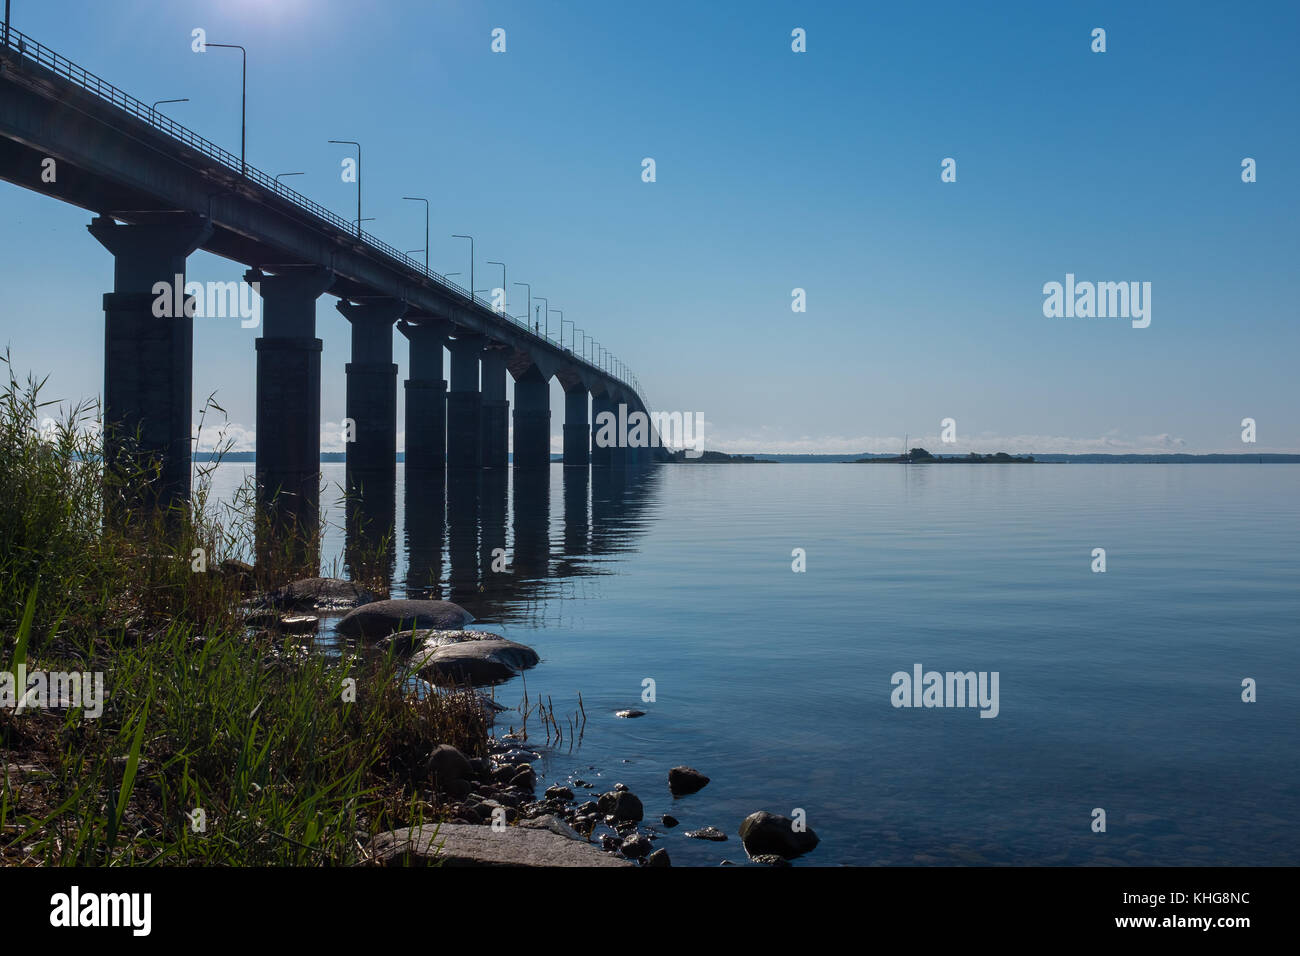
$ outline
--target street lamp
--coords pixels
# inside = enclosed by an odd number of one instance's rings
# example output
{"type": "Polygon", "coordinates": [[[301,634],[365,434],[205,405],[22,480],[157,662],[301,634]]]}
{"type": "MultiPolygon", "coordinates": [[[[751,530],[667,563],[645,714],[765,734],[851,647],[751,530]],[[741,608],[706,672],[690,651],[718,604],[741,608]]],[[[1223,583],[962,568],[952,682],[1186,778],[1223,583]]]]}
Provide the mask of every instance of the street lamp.
{"type": "Polygon", "coordinates": [[[562,324],[561,327],[561,334],[562,336],[563,322],[564,322],[563,315],[563,311],[558,309],[552,310],[548,308],[548,317],[546,329],[547,334],[547,338],[549,338],[549,313],[554,312],[560,315],[562,324]]]}
{"type": "Polygon", "coordinates": [[[503,295],[502,307],[501,312],[504,314],[508,314],[505,307],[506,285],[506,265],[502,262],[492,260],[488,260],[486,264],[493,264],[501,266],[503,278],[501,287],[503,295]]]}
{"type": "Polygon", "coordinates": [[[286,173],[278,174],[274,177],[274,181],[277,186],[279,185],[279,181],[282,177],[289,176],[293,176],[304,175],[304,172],[290,172],[286,173]]]}
{"type": "MultiPolygon", "coordinates": [[[[549,311],[549,299],[546,297],[538,296],[539,300],[545,304],[545,308],[549,311]]],[[[540,322],[535,316],[535,324],[534,331],[536,334],[539,330],[540,322]]]]}
{"type": "MultiPolygon", "coordinates": [[[[528,305],[525,317],[525,324],[528,317],[531,317],[532,313],[531,300],[531,287],[530,283],[517,281],[513,284],[525,286],[527,289],[528,301],[528,305]]],[[[503,271],[503,281],[504,279],[504,269],[503,271]]]]}
{"type": "MultiPolygon", "coordinates": [[[[563,328],[566,323],[573,327],[575,323],[571,320],[566,320],[562,318],[561,321],[560,346],[563,350],[563,328]]],[[[571,337],[571,348],[573,344],[571,337]]]]}
{"type": "Polygon", "coordinates": [[[361,176],[361,144],[355,141],[335,140],[329,140],[330,143],[352,145],[356,146],[357,150],[357,209],[358,213],[357,220],[357,237],[361,238],[361,225],[362,217],[361,213],[362,207],[361,176]]]}
{"type": "Polygon", "coordinates": [[[150,108],[151,113],[155,118],[156,122],[157,106],[164,104],[190,102],[189,98],[178,98],[176,99],[165,99],[154,102],[150,108]]]}
{"type": "Polygon", "coordinates": [[[425,219],[426,247],[424,248],[425,256],[425,266],[426,274],[428,270],[429,227],[429,199],[421,197],[408,197],[401,197],[405,200],[416,201],[422,201],[425,205],[425,219]]]}
{"type": "Polygon", "coordinates": [[[459,234],[453,234],[452,238],[459,238],[468,239],[471,245],[470,280],[471,300],[473,300],[474,292],[474,240],[472,236],[459,234]]]}
{"type": "Polygon", "coordinates": [[[204,52],[208,47],[229,48],[241,50],[242,67],[241,90],[241,175],[246,176],[246,51],[242,45],[213,43],[208,42],[203,45],[204,52]]]}

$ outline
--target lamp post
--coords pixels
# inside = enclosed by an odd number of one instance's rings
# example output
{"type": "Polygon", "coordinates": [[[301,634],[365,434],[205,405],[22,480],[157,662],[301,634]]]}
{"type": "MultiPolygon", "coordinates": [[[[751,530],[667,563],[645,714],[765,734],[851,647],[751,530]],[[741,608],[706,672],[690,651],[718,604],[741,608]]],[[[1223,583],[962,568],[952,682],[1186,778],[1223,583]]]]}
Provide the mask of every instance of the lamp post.
{"type": "MultiPolygon", "coordinates": [[[[547,310],[549,311],[549,299],[546,297],[538,296],[539,300],[544,303],[547,310]]],[[[540,324],[535,318],[535,329],[534,327],[535,334],[538,330],[538,327],[540,324]]]]}
{"type": "Polygon", "coordinates": [[[274,181],[278,187],[279,181],[282,177],[291,176],[295,176],[304,175],[304,172],[290,172],[286,173],[278,174],[274,177],[274,181]]]}
{"type": "Polygon", "coordinates": [[[469,239],[471,248],[470,275],[470,281],[471,299],[473,302],[474,292],[474,240],[472,236],[459,234],[453,234],[452,238],[458,238],[469,239]]]}
{"type": "Polygon", "coordinates": [[[241,175],[246,175],[246,51],[242,45],[213,43],[204,43],[204,50],[209,47],[228,48],[241,50],[242,65],[241,84],[241,175]]]}
{"type": "MultiPolygon", "coordinates": [[[[564,326],[567,322],[571,327],[575,325],[572,320],[566,320],[562,318],[561,321],[560,344],[561,349],[563,349],[563,334],[564,326]]],[[[570,351],[572,351],[573,342],[571,336],[571,346],[570,351]]]]}
{"type": "Polygon", "coordinates": [[[575,325],[573,330],[574,336],[573,345],[577,347],[577,334],[582,332],[584,343],[586,335],[585,330],[579,328],[575,325]]]}
{"type": "Polygon", "coordinates": [[[357,237],[361,238],[362,202],[361,163],[361,144],[355,141],[335,140],[329,140],[330,143],[352,145],[356,146],[357,152],[357,209],[358,213],[357,220],[357,237]]]}
{"type": "Polygon", "coordinates": [[[156,122],[157,109],[158,105],[175,103],[190,102],[189,98],[178,98],[174,99],[164,99],[154,102],[150,108],[151,115],[153,115],[156,122]]]}
{"type": "Polygon", "coordinates": [[[488,259],[487,264],[492,264],[499,265],[502,269],[502,285],[501,287],[503,296],[501,314],[508,314],[506,308],[506,284],[507,280],[506,275],[506,267],[505,263],[488,259]]]}
{"type": "Polygon", "coordinates": [[[429,199],[421,197],[407,197],[401,197],[405,200],[416,201],[422,201],[425,205],[425,223],[426,245],[424,249],[425,255],[425,266],[426,274],[428,270],[429,227],[429,199]]]}
{"type": "Polygon", "coordinates": [[[549,339],[549,313],[554,312],[560,315],[562,324],[561,325],[561,331],[563,328],[563,311],[558,309],[552,310],[548,308],[548,318],[546,328],[546,334],[549,339]]]}
{"type": "MultiPolygon", "coordinates": [[[[527,298],[528,304],[525,317],[525,324],[528,317],[531,317],[532,313],[531,300],[531,284],[526,282],[521,282],[517,281],[513,284],[525,286],[527,290],[527,298]]],[[[503,272],[503,279],[504,277],[504,270],[503,272]]]]}

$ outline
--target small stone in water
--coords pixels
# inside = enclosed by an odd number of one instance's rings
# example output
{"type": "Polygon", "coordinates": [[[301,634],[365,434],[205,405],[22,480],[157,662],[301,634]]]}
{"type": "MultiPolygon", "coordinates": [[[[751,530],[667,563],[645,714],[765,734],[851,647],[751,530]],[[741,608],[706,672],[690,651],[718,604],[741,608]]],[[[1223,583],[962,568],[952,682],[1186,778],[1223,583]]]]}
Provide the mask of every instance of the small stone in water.
{"type": "Polygon", "coordinates": [[[686,836],[691,838],[715,841],[724,841],[728,839],[727,835],[716,827],[708,826],[701,829],[684,832],[686,836]]]}
{"type": "Polygon", "coordinates": [[[626,710],[621,710],[616,712],[616,716],[622,718],[637,718],[645,715],[644,711],[633,709],[628,709],[626,710]]]}

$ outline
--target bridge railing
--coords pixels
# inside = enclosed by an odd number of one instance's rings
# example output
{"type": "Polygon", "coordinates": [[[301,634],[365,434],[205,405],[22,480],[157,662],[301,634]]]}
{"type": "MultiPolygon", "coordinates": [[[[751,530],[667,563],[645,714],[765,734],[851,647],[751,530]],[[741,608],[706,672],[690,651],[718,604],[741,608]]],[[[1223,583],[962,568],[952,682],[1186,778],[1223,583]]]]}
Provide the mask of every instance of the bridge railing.
{"type": "MultiPolygon", "coordinates": [[[[489,303],[370,233],[357,229],[355,223],[340,216],[196,133],[26,35],[5,25],[2,29],[2,44],[12,52],[60,76],[232,171],[393,260],[410,270],[438,283],[454,295],[490,312],[498,318],[508,320],[533,338],[564,348],[553,336],[533,330],[527,321],[495,308],[489,303]]],[[[574,358],[631,388],[631,384],[570,351],[574,358]]]]}

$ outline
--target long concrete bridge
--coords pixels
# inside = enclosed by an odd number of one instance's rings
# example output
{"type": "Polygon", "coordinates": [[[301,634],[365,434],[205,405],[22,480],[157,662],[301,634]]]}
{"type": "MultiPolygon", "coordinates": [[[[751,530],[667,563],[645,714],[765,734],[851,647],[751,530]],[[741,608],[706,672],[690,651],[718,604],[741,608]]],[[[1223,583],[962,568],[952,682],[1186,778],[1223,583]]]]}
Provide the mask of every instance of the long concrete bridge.
{"type": "Polygon", "coordinates": [[[513,465],[519,471],[550,465],[550,379],[557,378],[565,391],[563,458],[566,468],[627,468],[664,454],[660,448],[599,447],[592,441],[594,416],[624,403],[630,411],[648,411],[638,383],[567,349],[331,212],[17,31],[7,31],[0,45],[0,178],[91,211],[90,233],[115,257],[114,288],[103,297],[105,320],[103,416],[116,429],[105,438],[106,461],[124,452],[162,461],[157,493],[163,505],[188,499],[191,480],[193,317],[154,317],[155,286],[185,276],[187,257],[199,248],[248,266],[246,281],[260,283],[263,328],[256,342],[256,475],[261,498],[313,529],[319,516],[321,343],[314,328],[317,298],[329,293],[351,326],[351,360],[346,367],[346,417],[355,423],[355,438],[346,445],[348,488],[391,484],[396,469],[397,367],[393,360],[394,328],[409,341],[405,465],[407,470],[506,468],[509,420],[505,374],[515,379],[513,465]],[[41,176],[50,158],[57,164],[53,183],[41,176]],[[125,436],[139,436],[129,453],[125,436]]]}

